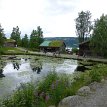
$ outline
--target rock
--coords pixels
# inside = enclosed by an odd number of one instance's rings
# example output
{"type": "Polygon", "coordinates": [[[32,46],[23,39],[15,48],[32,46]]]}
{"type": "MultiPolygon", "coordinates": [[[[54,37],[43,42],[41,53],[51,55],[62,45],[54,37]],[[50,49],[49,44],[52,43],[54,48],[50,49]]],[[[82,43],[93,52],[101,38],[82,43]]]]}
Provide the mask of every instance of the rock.
{"type": "Polygon", "coordinates": [[[90,88],[91,87],[85,86],[84,86],[77,91],[77,95],[84,96],[85,96],[91,93],[90,88]]]}
{"type": "Polygon", "coordinates": [[[102,84],[97,82],[94,82],[89,85],[89,86],[92,91],[94,90],[95,91],[97,89],[102,87],[102,84]]]}
{"type": "Polygon", "coordinates": [[[61,101],[60,102],[58,106],[59,107],[77,107],[81,102],[82,97],[77,95],[73,96],[70,96],[65,98],[61,101]]]}

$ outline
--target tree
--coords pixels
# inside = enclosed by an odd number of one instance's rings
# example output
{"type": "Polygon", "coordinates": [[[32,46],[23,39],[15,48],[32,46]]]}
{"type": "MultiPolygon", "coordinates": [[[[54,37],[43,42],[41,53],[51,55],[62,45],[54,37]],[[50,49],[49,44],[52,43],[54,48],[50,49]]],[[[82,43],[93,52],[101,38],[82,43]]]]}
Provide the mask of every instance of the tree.
{"type": "Polygon", "coordinates": [[[29,44],[29,42],[27,34],[25,34],[25,35],[22,39],[22,45],[21,46],[26,48],[30,47],[28,46],[29,44]]]}
{"type": "Polygon", "coordinates": [[[4,43],[5,37],[4,30],[1,25],[0,23],[0,47],[2,47],[4,43]]]}
{"type": "Polygon", "coordinates": [[[38,42],[37,47],[43,42],[43,34],[42,27],[41,29],[39,25],[37,28],[37,35],[36,42],[37,44],[38,42]]]}
{"type": "Polygon", "coordinates": [[[43,38],[43,32],[41,28],[40,27],[39,25],[37,28],[37,36],[41,38],[43,38]]]}
{"type": "Polygon", "coordinates": [[[107,15],[102,15],[100,18],[100,19],[95,20],[95,24],[93,30],[92,38],[91,41],[91,45],[93,48],[94,52],[100,54],[102,56],[106,56],[107,54],[107,15]]]}
{"type": "Polygon", "coordinates": [[[32,48],[32,49],[36,47],[36,40],[37,32],[38,31],[34,30],[31,32],[30,39],[30,48],[32,48]]]}
{"type": "Polygon", "coordinates": [[[43,41],[43,32],[41,28],[40,27],[39,25],[37,28],[37,30],[33,30],[31,33],[30,38],[30,48],[34,49],[35,47],[36,49],[40,47],[39,46],[43,41]]]}
{"type": "Polygon", "coordinates": [[[21,40],[20,36],[21,32],[19,31],[19,27],[17,25],[16,28],[14,26],[11,34],[11,37],[9,38],[16,40],[17,45],[20,46],[21,44],[21,40]]]}
{"type": "Polygon", "coordinates": [[[76,32],[78,36],[79,42],[80,43],[86,41],[84,40],[88,40],[86,39],[90,37],[90,33],[92,29],[92,24],[90,20],[91,20],[91,15],[90,11],[86,11],[86,12],[80,11],[82,12],[78,13],[78,16],[75,21],[76,21],[76,32]]]}

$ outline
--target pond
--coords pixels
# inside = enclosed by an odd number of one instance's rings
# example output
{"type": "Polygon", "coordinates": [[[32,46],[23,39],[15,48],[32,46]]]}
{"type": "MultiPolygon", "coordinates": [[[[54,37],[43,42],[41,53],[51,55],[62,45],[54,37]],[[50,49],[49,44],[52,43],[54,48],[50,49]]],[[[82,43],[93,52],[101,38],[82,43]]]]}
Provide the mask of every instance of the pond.
{"type": "Polygon", "coordinates": [[[6,56],[7,58],[5,59],[4,57],[4,59],[0,61],[1,65],[1,66],[3,69],[3,76],[5,77],[0,78],[0,97],[10,94],[13,91],[11,90],[15,90],[16,87],[20,86],[20,83],[26,83],[24,82],[34,81],[32,80],[36,81],[42,77],[44,77],[48,72],[55,71],[59,73],[61,73],[72,74],[76,68],[77,66],[77,60],[67,59],[55,58],[47,57],[31,56],[17,56],[16,59],[11,60],[11,59],[8,58],[10,56],[6,56]]]}

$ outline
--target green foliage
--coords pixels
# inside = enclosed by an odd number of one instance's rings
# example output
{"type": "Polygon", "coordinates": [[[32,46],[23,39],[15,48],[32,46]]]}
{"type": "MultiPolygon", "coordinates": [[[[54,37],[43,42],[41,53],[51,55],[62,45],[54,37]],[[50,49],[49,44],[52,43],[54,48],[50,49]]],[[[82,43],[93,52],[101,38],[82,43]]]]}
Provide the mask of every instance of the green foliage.
{"type": "Polygon", "coordinates": [[[4,52],[3,47],[0,47],[0,55],[4,54],[4,52]]]}
{"type": "Polygon", "coordinates": [[[26,35],[22,38],[21,45],[22,47],[29,48],[29,42],[27,34],[24,34],[26,35]]]}
{"type": "Polygon", "coordinates": [[[77,54],[79,50],[76,48],[72,48],[72,52],[77,54]]]}
{"type": "Polygon", "coordinates": [[[34,90],[35,88],[33,84],[29,83],[27,84],[21,84],[20,88],[17,90],[11,98],[8,98],[5,100],[3,102],[4,107],[34,107],[35,102],[34,99],[35,101],[34,96],[35,98],[34,94],[34,90]]]}
{"type": "Polygon", "coordinates": [[[20,50],[20,49],[12,47],[4,47],[0,49],[1,50],[1,54],[25,54],[25,52],[20,50]]]}
{"type": "Polygon", "coordinates": [[[4,31],[2,30],[4,30],[1,25],[0,23],[0,47],[2,47],[4,43],[5,37],[4,31]]]}
{"type": "Polygon", "coordinates": [[[107,42],[107,15],[103,16],[105,15],[102,15],[99,20],[98,18],[95,22],[95,23],[92,36],[91,43],[92,48],[93,46],[92,50],[94,50],[94,52],[102,56],[106,56],[107,54],[107,44],[106,46],[107,42]]]}
{"type": "Polygon", "coordinates": [[[39,84],[38,92],[40,93],[44,93],[44,95],[46,95],[44,100],[46,100],[48,104],[52,104],[57,105],[61,99],[65,97],[66,95],[66,90],[68,86],[69,88],[68,83],[68,79],[65,75],[65,77],[61,76],[58,76],[58,74],[54,72],[50,72],[52,73],[49,73],[45,79],[46,80],[43,80],[41,84],[39,84]]]}
{"type": "Polygon", "coordinates": [[[76,18],[76,28],[79,41],[79,43],[83,42],[88,38],[90,37],[90,32],[92,29],[92,25],[90,19],[91,19],[91,15],[90,11],[85,11],[87,12],[81,11],[82,12],[78,13],[78,18],[76,18]]]}
{"type": "Polygon", "coordinates": [[[39,25],[37,28],[37,30],[33,30],[30,36],[30,48],[32,49],[39,48],[39,46],[43,41],[43,33],[41,28],[40,27],[39,25]]]}
{"type": "Polygon", "coordinates": [[[102,78],[106,77],[107,75],[107,69],[106,65],[102,64],[100,64],[96,65],[90,72],[89,75],[91,78],[91,82],[95,81],[100,82],[102,78]]]}
{"type": "Polygon", "coordinates": [[[43,38],[43,34],[42,27],[41,29],[39,25],[37,28],[37,35],[38,37],[43,38]]]}
{"type": "Polygon", "coordinates": [[[91,82],[97,81],[95,82],[100,82],[102,77],[100,72],[98,71],[100,70],[94,69],[92,70],[91,70],[89,75],[91,78],[91,82]]]}
{"type": "Polygon", "coordinates": [[[21,32],[19,31],[19,27],[17,25],[16,28],[14,26],[11,34],[11,37],[9,38],[16,40],[17,45],[20,46],[21,44],[21,40],[20,36],[21,32]]]}
{"type": "Polygon", "coordinates": [[[63,45],[63,42],[59,40],[53,40],[53,41],[49,43],[49,46],[55,47],[59,47],[63,45]]]}

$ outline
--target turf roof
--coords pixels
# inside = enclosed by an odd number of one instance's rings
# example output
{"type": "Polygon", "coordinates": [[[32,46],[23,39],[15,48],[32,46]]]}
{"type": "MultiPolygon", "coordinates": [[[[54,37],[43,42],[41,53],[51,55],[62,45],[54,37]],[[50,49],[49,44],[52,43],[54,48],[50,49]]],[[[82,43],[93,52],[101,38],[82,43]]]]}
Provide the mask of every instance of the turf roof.
{"type": "Polygon", "coordinates": [[[61,47],[63,45],[63,41],[55,40],[51,41],[45,41],[39,46],[43,46],[54,47],[61,47]]]}

